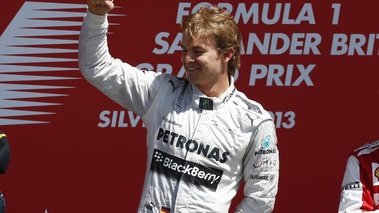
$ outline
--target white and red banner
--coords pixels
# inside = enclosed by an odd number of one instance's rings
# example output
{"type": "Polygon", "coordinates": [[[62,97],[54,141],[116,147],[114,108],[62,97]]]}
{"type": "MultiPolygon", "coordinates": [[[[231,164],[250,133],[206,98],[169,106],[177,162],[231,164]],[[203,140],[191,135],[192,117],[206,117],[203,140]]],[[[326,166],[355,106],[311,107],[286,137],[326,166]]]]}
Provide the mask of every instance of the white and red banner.
{"type": "MultiPolygon", "coordinates": [[[[242,32],[243,41],[242,64],[235,77],[237,88],[245,93],[248,97],[261,103],[274,117],[279,140],[280,160],[279,190],[274,212],[279,213],[297,212],[318,213],[330,213],[337,212],[342,179],[348,153],[360,145],[379,139],[379,44],[378,9],[376,1],[253,1],[242,0],[236,1],[115,1],[117,8],[110,13],[109,45],[112,55],[140,68],[170,73],[180,76],[185,75],[180,60],[181,49],[180,45],[179,24],[185,16],[197,10],[201,4],[220,4],[232,13],[242,32]]],[[[146,163],[145,129],[140,117],[112,102],[83,79],[78,69],[77,58],[77,45],[82,19],[85,13],[86,1],[70,0],[46,0],[34,1],[14,0],[3,4],[0,25],[0,129],[6,133],[12,151],[11,160],[6,174],[0,176],[0,189],[4,194],[7,201],[7,213],[71,213],[136,212],[141,193],[146,163]]],[[[231,213],[244,195],[241,189],[231,204],[231,213]]]]}

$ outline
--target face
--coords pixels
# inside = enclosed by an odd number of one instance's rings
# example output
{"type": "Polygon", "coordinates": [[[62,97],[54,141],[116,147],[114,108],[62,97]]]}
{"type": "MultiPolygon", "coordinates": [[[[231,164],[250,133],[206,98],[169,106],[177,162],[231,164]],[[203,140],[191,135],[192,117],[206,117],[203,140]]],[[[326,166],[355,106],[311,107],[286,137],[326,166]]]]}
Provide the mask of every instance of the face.
{"type": "Polygon", "coordinates": [[[228,79],[227,64],[229,59],[225,55],[224,53],[220,53],[216,48],[215,42],[207,42],[207,40],[190,40],[189,36],[183,35],[182,42],[182,53],[181,60],[185,68],[187,77],[189,81],[195,84],[200,90],[204,89],[206,90],[211,88],[216,85],[223,84],[227,83],[229,85],[228,79]]]}

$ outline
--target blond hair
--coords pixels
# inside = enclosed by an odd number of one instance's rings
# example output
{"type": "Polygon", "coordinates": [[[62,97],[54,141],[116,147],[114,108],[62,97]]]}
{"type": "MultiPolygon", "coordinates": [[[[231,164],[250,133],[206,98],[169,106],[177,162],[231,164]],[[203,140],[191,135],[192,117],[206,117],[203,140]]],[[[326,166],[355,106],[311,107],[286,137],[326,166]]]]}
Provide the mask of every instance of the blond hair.
{"type": "Polygon", "coordinates": [[[234,75],[236,69],[240,67],[241,63],[240,61],[241,43],[241,35],[238,27],[233,18],[227,11],[220,7],[214,5],[212,6],[203,6],[195,13],[190,15],[182,21],[181,26],[181,30],[183,34],[189,35],[192,40],[203,39],[211,41],[214,40],[218,51],[222,52],[226,51],[230,49],[234,49],[234,56],[229,60],[228,65],[228,76],[234,75]]]}

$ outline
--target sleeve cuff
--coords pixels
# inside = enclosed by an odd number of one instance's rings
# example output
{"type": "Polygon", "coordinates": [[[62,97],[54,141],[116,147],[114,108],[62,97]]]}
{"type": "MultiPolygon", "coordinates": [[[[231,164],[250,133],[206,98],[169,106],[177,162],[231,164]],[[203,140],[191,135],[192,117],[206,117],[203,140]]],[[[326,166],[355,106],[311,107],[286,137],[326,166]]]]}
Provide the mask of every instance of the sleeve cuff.
{"type": "Polygon", "coordinates": [[[87,6],[87,11],[86,18],[88,19],[90,26],[101,26],[105,24],[107,24],[107,19],[108,15],[106,14],[102,15],[98,15],[93,13],[90,11],[89,10],[87,6]]]}

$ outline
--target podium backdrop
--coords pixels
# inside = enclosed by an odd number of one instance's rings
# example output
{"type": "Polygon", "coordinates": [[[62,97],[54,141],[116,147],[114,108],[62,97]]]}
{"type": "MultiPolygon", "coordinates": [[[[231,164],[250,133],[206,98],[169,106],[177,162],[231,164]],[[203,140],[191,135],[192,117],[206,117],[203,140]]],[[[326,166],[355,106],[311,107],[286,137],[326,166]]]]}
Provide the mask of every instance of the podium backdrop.
{"type": "MultiPolygon", "coordinates": [[[[378,127],[379,113],[379,36],[377,4],[373,1],[251,1],[122,1],[114,0],[117,7],[110,15],[109,45],[112,55],[140,68],[169,73],[180,76],[184,75],[180,59],[180,44],[179,23],[187,15],[197,10],[201,4],[220,4],[232,13],[242,32],[243,43],[242,64],[235,77],[236,87],[261,104],[274,116],[279,141],[280,159],[279,190],[274,212],[279,213],[301,212],[314,213],[337,213],[341,184],[348,153],[360,145],[379,139],[378,127]]],[[[136,212],[142,188],[146,163],[145,128],[140,117],[110,101],[82,78],[77,65],[77,41],[86,6],[85,1],[73,0],[46,0],[34,1],[15,0],[2,4],[0,26],[0,128],[7,134],[12,153],[11,161],[6,174],[0,177],[0,189],[7,199],[7,213],[71,213],[136,212]]],[[[231,213],[243,196],[241,189],[233,201],[230,211],[231,213]]]]}

